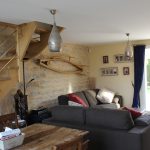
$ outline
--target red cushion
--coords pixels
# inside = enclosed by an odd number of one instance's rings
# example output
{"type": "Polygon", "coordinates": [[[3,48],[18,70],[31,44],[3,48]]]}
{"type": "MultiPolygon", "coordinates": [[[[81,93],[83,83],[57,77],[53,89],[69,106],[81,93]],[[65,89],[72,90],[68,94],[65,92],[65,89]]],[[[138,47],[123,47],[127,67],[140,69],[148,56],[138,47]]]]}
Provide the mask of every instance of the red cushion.
{"type": "Polygon", "coordinates": [[[138,111],[133,109],[134,108],[129,108],[125,107],[122,109],[127,110],[131,113],[133,119],[135,119],[140,116],[142,115],[142,113],[138,111]]]}
{"type": "Polygon", "coordinates": [[[68,96],[71,101],[81,104],[83,107],[88,107],[88,106],[84,101],[83,99],[82,99],[78,96],[74,94],[69,94],[68,96]]]}

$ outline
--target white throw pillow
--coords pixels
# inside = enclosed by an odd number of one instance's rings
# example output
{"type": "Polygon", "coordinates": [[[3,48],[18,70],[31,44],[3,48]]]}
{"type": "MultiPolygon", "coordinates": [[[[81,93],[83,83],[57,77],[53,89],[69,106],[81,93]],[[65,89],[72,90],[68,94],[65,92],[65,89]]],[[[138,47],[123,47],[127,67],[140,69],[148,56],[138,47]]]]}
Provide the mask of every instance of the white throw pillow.
{"type": "Polygon", "coordinates": [[[103,89],[99,91],[97,95],[97,98],[100,102],[105,103],[112,103],[115,93],[107,89],[103,89]]]}
{"type": "Polygon", "coordinates": [[[71,106],[79,106],[83,107],[84,106],[80,104],[72,101],[68,101],[68,105],[71,106]]]}

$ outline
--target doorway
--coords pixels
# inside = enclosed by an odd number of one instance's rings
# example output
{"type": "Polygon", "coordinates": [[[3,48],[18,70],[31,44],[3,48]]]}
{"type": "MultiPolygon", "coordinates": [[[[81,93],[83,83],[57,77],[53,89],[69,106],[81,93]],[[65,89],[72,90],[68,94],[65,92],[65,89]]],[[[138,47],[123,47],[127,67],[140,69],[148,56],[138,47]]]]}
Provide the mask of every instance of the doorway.
{"type": "Polygon", "coordinates": [[[145,69],[144,74],[145,88],[145,97],[146,95],[145,100],[145,109],[148,111],[150,111],[150,47],[147,47],[145,51],[145,69]]]}

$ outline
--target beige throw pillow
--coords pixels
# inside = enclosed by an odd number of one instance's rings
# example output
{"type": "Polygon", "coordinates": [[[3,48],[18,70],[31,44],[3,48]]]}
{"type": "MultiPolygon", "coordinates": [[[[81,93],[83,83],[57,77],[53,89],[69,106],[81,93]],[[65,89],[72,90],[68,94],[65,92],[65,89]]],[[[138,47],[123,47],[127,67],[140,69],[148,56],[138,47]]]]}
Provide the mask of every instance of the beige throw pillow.
{"type": "Polygon", "coordinates": [[[97,98],[100,102],[105,103],[112,103],[115,93],[107,89],[103,89],[99,91],[97,95],[97,98]]]}

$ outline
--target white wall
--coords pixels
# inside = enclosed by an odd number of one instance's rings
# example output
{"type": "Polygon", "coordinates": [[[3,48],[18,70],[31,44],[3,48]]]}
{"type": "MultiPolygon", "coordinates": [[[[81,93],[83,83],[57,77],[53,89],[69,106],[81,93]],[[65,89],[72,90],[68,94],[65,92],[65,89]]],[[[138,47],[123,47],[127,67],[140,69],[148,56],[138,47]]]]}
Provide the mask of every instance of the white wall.
{"type": "Polygon", "coordinates": [[[134,64],[133,62],[125,63],[115,63],[114,60],[114,55],[118,54],[122,54],[124,53],[125,43],[121,43],[119,44],[115,44],[96,46],[92,47],[90,51],[90,76],[92,79],[95,78],[95,83],[96,88],[108,88],[123,96],[124,101],[124,105],[129,106],[133,105],[132,104],[133,94],[133,88],[131,82],[132,80],[133,82],[133,68],[134,64]],[[101,76],[100,68],[104,68],[107,67],[118,67],[118,75],[116,76],[101,76]],[[123,75],[123,67],[129,67],[130,74],[128,75],[123,75]],[[105,56],[106,54],[109,58],[109,63],[107,64],[103,64],[103,56],[105,56]]]}
{"type": "MultiPolygon", "coordinates": [[[[123,54],[125,49],[126,43],[115,43],[113,44],[108,44],[93,46],[91,46],[90,51],[89,58],[90,56],[90,77],[92,82],[95,82],[95,86],[97,88],[108,88],[123,96],[123,101],[125,106],[132,107],[133,95],[134,90],[131,83],[133,81],[134,83],[134,63],[115,63],[113,57],[117,54],[123,54]],[[118,67],[119,73],[117,76],[101,76],[100,69],[100,68],[104,68],[106,67],[118,67]],[[103,64],[102,59],[104,55],[108,55],[109,57],[109,63],[107,64],[103,64]],[[123,75],[123,67],[129,67],[130,69],[130,74],[128,75],[123,75]]],[[[139,41],[132,41],[132,44],[141,44],[150,45],[150,40],[143,40],[139,41]]],[[[143,110],[145,106],[145,97],[143,89],[141,91],[141,106],[143,110]]],[[[94,83],[91,83],[92,86],[94,83]]]]}

